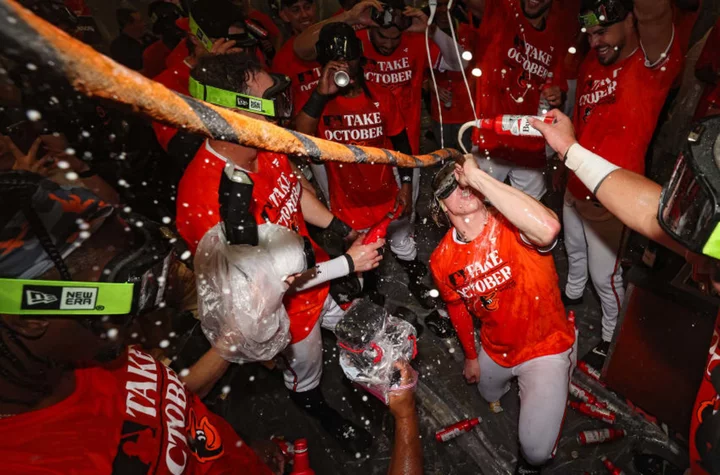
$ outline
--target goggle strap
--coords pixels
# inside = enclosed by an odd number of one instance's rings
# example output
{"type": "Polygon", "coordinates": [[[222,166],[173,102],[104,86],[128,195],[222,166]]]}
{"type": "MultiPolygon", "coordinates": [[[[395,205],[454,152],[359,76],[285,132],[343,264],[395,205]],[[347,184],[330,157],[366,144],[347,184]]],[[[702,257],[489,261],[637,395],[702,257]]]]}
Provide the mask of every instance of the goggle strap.
{"type": "Polygon", "coordinates": [[[266,99],[239,93],[205,85],[190,76],[189,85],[189,91],[191,96],[195,98],[218,106],[241,110],[271,117],[276,117],[275,102],[270,99],[266,99]]]}
{"type": "Polygon", "coordinates": [[[705,255],[720,260],[720,223],[718,223],[710,236],[704,246],[702,252],[705,255]]]}
{"type": "Polygon", "coordinates": [[[207,50],[210,51],[212,50],[213,43],[210,39],[199,26],[194,19],[192,15],[189,15],[189,28],[191,33],[196,36],[207,50]]]}
{"type": "Polygon", "coordinates": [[[15,279],[0,279],[0,314],[19,315],[126,315],[131,313],[134,293],[134,283],[76,282],[15,279]]]}

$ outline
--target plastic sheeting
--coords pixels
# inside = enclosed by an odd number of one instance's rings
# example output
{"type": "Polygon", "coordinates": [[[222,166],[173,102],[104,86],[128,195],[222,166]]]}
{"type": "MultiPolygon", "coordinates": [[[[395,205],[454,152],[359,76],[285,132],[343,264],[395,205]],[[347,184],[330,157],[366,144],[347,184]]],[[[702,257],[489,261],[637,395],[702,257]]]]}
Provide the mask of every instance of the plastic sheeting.
{"type": "Polygon", "coordinates": [[[267,361],[274,357],[290,343],[289,319],[282,302],[289,285],[284,282],[287,276],[303,272],[306,267],[303,238],[290,229],[274,224],[263,224],[258,227],[259,246],[229,245],[226,239],[223,224],[220,223],[207,232],[199,243],[194,262],[197,280],[199,316],[203,331],[210,342],[223,358],[231,362],[267,361]]]}
{"type": "Polygon", "coordinates": [[[400,385],[400,372],[396,363],[403,360],[409,362],[416,356],[416,330],[410,323],[390,315],[385,309],[374,304],[366,298],[353,303],[336,327],[336,334],[340,348],[340,364],[347,377],[387,404],[392,391],[404,390],[417,385],[417,373],[412,369],[412,382],[400,385]]]}

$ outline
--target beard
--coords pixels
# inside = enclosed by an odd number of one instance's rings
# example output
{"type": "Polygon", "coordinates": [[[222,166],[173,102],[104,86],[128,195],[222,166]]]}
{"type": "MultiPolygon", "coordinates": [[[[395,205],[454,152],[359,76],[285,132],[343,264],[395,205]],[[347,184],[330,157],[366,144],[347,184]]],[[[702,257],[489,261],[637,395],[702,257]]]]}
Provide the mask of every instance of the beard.
{"type": "Polygon", "coordinates": [[[616,46],[611,46],[607,45],[610,49],[610,53],[602,56],[598,53],[598,60],[602,66],[606,66],[611,65],[617,62],[624,47],[624,43],[616,46]]]}
{"type": "Polygon", "coordinates": [[[526,18],[533,20],[541,17],[548,11],[552,4],[552,1],[548,2],[543,6],[542,6],[535,11],[534,12],[528,11],[527,5],[530,0],[521,0],[522,9],[524,14],[526,18]]]}

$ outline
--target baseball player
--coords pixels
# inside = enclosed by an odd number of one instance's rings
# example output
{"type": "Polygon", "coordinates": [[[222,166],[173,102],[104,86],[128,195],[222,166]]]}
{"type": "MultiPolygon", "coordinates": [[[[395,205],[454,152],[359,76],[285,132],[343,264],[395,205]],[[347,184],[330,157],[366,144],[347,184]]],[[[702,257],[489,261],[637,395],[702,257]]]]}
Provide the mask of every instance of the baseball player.
{"type": "MultiPolygon", "coordinates": [[[[580,67],[574,122],[580,143],[591,151],[610,158],[617,165],[640,174],[644,174],[645,154],[667,94],[681,67],[682,55],[674,34],[670,4],[668,0],[623,0],[588,0],[583,3],[581,22],[588,35],[592,49],[580,67]]],[[[622,271],[619,254],[624,231],[624,225],[605,208],[572,172],[568,181],[563,210],[564,236],[569,264],[568,280],[565,289],[564,304],[580,304],[589,275],[600,298],[602,309],[602,342],[588,354],[585,361],[599,369],[603,366],[616,325],[618,314],[624,298],[622,271]]]]}
{"type": "Polygon", "coordinates": [[[576,360],[575,334],[573,326],[566,318],[558,286],[558,278],[550,251],[555,245],[560,226],[556,215],[533,198],[492,178],[478,167],[472,155],[467,155],[463,166],[448,163],[433,179],[433,194],[452,226],[431,256],[430,265],[433,276],[465,352],[464,376],[469,383],[476,383],[483,398],[494,406],[509,389],[511,378],[518,377],[521,402],[519,425],[520,454],[516,473],[540,473],[540,467],[552,457],[560,431],[567,399],[569,379],[576,360]],[[473,315],[482,321],[480,351],[476,348],[473,315]],[[484,199],[488,200],[497,207],[485,207],[484,199]]]}

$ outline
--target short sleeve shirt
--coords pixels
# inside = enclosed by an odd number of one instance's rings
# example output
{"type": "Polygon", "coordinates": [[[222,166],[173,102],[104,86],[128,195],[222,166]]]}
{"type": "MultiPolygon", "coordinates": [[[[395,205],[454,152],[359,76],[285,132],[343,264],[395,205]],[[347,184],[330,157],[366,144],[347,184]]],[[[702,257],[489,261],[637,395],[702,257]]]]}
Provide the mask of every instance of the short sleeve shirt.
{"type": "Polygon", "coordinates": [[[273,72],[286,75],[292,80],[291,84],[293,95],[293,114],[297,115],[302,109],[312,93],[318,85],[321,75],[322,69],[321,65],[315,61],[305,61],[299,58],[295,53],[293,46],[296,37],[294,36],[288,40],[278,52],[273,60],[273,72]]]}

